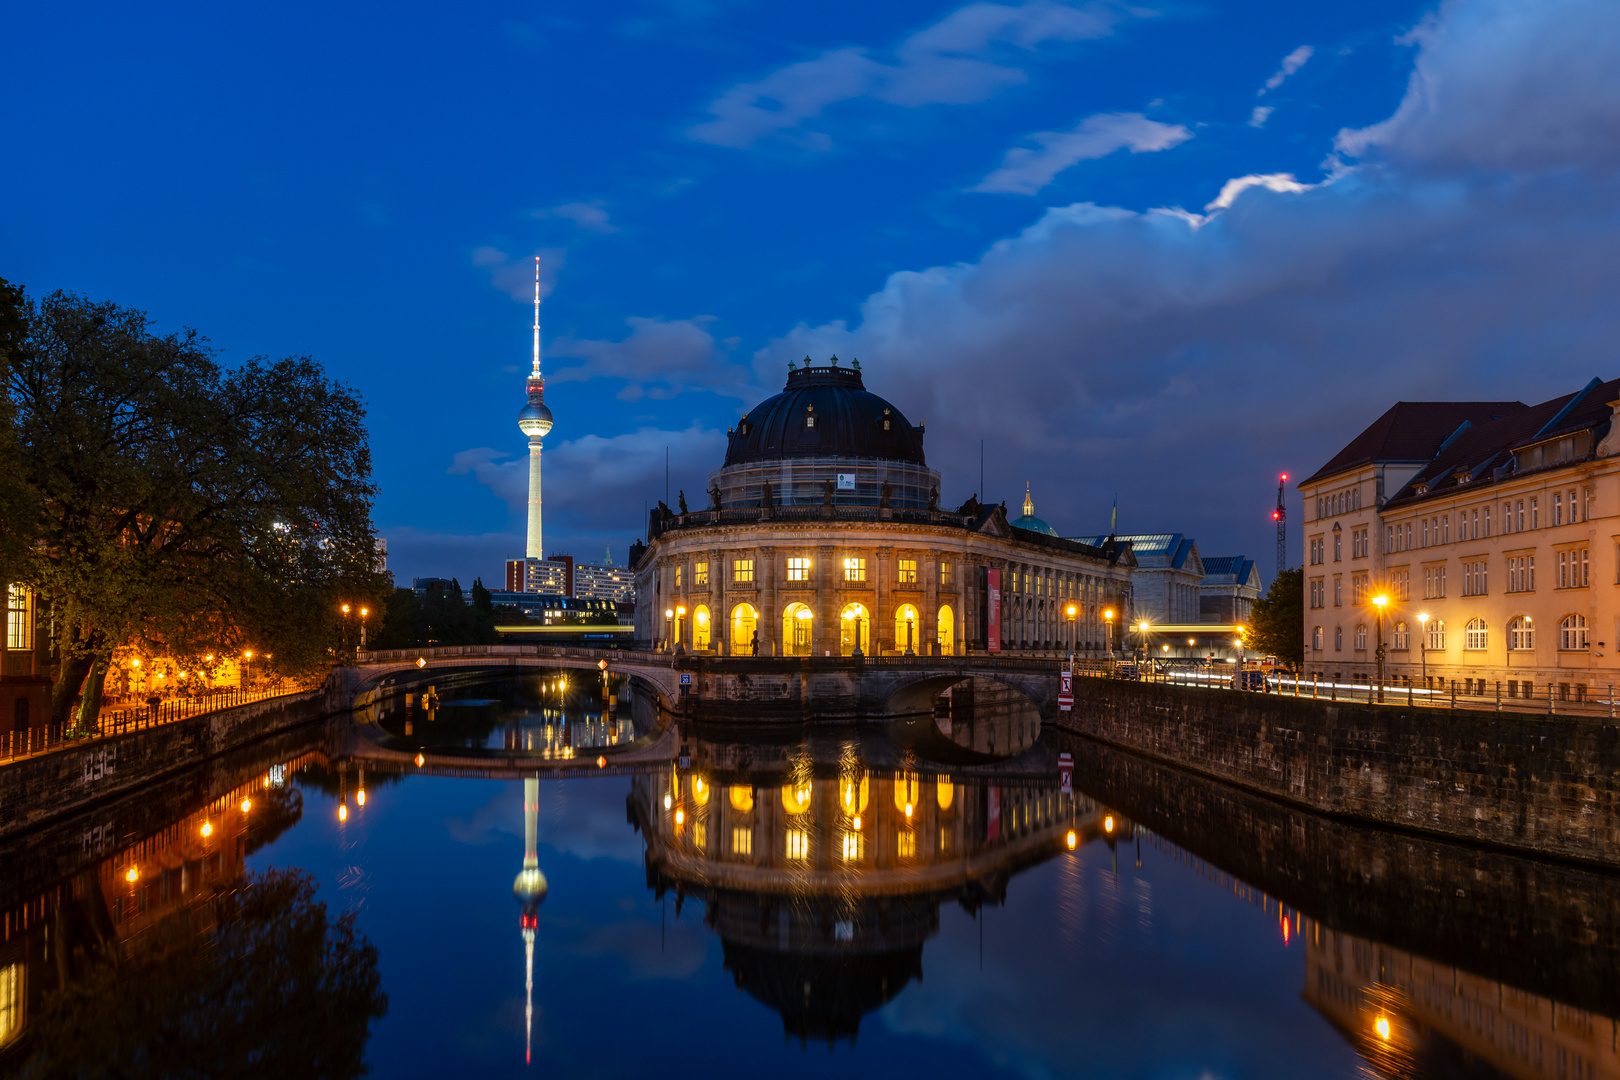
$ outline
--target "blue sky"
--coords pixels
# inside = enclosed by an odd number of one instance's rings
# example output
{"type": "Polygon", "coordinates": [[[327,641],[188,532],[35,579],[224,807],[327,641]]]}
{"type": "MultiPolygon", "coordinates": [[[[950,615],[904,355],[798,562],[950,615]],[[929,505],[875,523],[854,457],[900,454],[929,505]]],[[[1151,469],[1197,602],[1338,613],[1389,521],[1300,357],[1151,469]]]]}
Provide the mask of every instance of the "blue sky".
{"type": "Polygon", "coordinates": [[[952,504],[978,489],[978,440],[986,440],[986,494],[1016,504],[1031,481],[1040,514],[1069,534],[1100,530],[1117,492],[1122,529],[1186,531],[1206,554],[1249,553],[1270,577],[1275,473],[1307,474],[1397,398],[1547,398],[1612,374],[1620,203],[1620,7],[1590,0],[1464,0],[1435,4],[826,3],[794,6],[690,0],[615,4],[185,6],[13,5],[0,17],[9,135],[0,145],[0,274],[38,294],[63,288],[145,309],[161,327],[197,326],[230,360],[309,353],[365,395],[380,493],[375,512],[398,575],[499,576],[501,559],[520,553],[523,440],[515,425],[529,349],[528,273],[542,255],[548,400],[558,420],[546,448],[548,549],[622,559],[648,500],[663,497],[666,445],[675,487],[701,493],[737,413],[780,387],[788,357],[860,357],[871,387],[928,427],[926,447],[952,504]]]}

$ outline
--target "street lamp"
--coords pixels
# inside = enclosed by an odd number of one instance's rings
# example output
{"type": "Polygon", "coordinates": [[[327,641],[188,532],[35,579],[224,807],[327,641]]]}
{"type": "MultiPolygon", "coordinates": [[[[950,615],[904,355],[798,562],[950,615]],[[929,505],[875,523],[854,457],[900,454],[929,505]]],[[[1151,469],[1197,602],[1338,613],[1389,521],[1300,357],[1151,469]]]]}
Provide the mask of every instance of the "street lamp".
{"type": "Polygon", "coordinates": [[[1066,609],[1066,613],[1069,625],[1070,635],[1070,648],[1068,657],[1071,673],[1073,669],[1076,644],[1076,624],[1078,609],[1076,604],[1070,603],[1066,609]]]}
{"type": "Polygon", "coordinates": [[[1430,617],[1427,612],[1420,612],[1417,617],[1420,624],[1420,659],[1422,667],[1422,678],[1427,692],[1428,685],[1426,674],[1426,624],[1430,617]]]}
{"type": "Polygon", "coordinates": [[[1137,626],[1140,636],[1140,647],[1143,667],[1145,667],[1149,658],[1150,660],[1148,633],[1149,633],[1149,622],[1145,619],[1140,621],[1137,626]]]}
{"type": "Polygon", "coordinates": [[[370,610],[366,607],[361,607],[359,612],[360,616],[360,640],[359,651],[362,652],[366,651],[366,619],[370,610]]]}
{"type": "Polygon", "coordinates": [[[1385,647],[1382,640],[1382,617],[1385,607],[1388,603],[1388,597],[1379,595],[1372,598],[1372,602],[1375,608],[1376,648],[1375,652],[1376,670],[1376,677],[1378,686],[1377,699],[1380,704],[1384,701],[1384,675],[1385,647]]]}
{"type": "Polygon", "coordinates": [[[1238,651],[1236,684],[1240,684],[1236,688],[1248,690],[1245,674],[1246,655],[1244,638],[1245,627],[1240,624],[1235,627],[1237,636],[1234,643],[1238,651]]]}
{"type": "Polygon", "coordinates": [[[246,650],[244,654],[244,668],[243,675],[244,689],[251,684],[251,660],[254,653],[250,650],[246,650]]]}
{"type": "Polygon", "coordinates": [[[682,623],[687,613],[687,609],[682,605],[678,605],[675,609],[677,620],[675,624],[675,648],[677,653],[684,652],[684,647],[682,641],[682,623]]]}
{"type": "Polygon", "coordinates": [[[666,623],[666,632],[664,642],[666,650],[671,649],[671,626],[674,616],[674,610],[671,608],[667,608],[665,613],[666,623]]]}
{"type": "Polygon", "coordinates": [[[1112,637],[1111,634],[1112,622],[1115,614],[1112,608],[1106,608],[1103,613],[1105,621],[1105,650],[1108,656],[1111,672],[1113,667],[1112,637]]]}

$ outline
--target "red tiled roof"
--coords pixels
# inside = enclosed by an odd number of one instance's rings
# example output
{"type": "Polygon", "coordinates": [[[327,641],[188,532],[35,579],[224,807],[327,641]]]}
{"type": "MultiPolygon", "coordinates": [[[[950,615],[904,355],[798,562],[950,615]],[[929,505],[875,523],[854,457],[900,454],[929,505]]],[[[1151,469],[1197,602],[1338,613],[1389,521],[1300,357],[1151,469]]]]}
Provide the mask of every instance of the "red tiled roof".
{"type": "Polygon", "coordinates": [[[1519,401],[1479,402],[1402,402],[1395,404],[1323,466],[1296,486],[1302,487],[1333,475],[1375,462],[1424,463],[1432,460],[1443,442],[1465,422],[1477,425],[1504,418],[1529,408],[1519,401]]]}

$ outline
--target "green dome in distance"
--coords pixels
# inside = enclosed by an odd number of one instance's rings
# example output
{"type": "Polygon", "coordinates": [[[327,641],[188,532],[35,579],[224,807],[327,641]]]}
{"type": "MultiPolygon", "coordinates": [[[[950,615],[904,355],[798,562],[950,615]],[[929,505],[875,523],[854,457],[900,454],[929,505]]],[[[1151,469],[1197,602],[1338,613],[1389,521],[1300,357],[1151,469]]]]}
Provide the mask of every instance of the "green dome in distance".
{"type": "Polygon", "coordinates": [[[1022,516],[1010,523],[1014,527],[1055,537],[1059,535],[1056,529],[1042,519],[1035,516],[1033,504],[1028,483],[1026,483],[1026,494],[1022,507],[1022,516]]]}

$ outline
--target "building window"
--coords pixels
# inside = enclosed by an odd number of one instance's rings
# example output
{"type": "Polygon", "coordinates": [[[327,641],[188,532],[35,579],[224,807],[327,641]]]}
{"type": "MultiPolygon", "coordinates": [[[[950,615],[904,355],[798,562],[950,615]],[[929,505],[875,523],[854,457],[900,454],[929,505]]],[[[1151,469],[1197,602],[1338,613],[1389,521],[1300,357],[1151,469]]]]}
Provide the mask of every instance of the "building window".
{"type": "Polygon", "coordinates": [[[785,853],[787,859],[801,861],[807,859],[809,854],[809,835],[807,830],[801,829],[788,829],[785,835],[785,853]]]}
{"type": "Polygon", "coordinates": [[[1487,587],[1486,560],[1478,560],[1463,563],[1463,596],[1475,596],[1486,595],[1487,587]]]}
{"type": "Polygon", "coordinates": [[[1333,602],[1335,607],[1342,606],[1342,579],[1335,578],[1333,584],[1334,601],[1333,602]]]}
{"type": "Polygon", "coordinates": [[[813,429],[815,426],[815,417],[813,411],[813,406],[807,406],[805,421],[805,429],[813,429]]]}
{"type": "Polygon", "coordinates": [[[1342,561],[1342,535],[1336,532],[1333,538],[1334,562],[1342,561]]]}
{"type": "Polygon", "coordinates": [[[1367,648],[1367,629],[1365,624],[1358,624],[1355,629],[1355,650],[1364,652],[1367,648]]]}
{"type": "Polygon", "coordinates": [[[787,574],[788,580],[801,582],[809,580],[811,561],[809,557],[789,557],[787,564],[787,574]]]}
{"type": "Polygon", "coordinates": [[[1316,651],[1322,651],[1324,643],[1324,632],[1322,626],[1317,626],[1313,628],[1312,637],[1312,648],[1316,651]]]}
{"type": "Polygon", "coordinates": [[[915,559],[899,559],[898,563],[897,584],[915,584],[917,580],[917,563],[915,559]]]}
{"type": "Polygon", "coordinates": [[[951,583],[951,563],[947,561],[939,563],[939,585],[948,587],[951,583]]]}
{"type": "Polygon", "coordinates": [[[1564,523],[1564,516],[1562,492],[1555,492],[1552,497],[1551,516],[1551,525],[1558,526],[1564,523]]]}
{"type": "Polygon", "coordinates": [[[1424,599],[1435,599],[1444,598],[1446,594],[1446,575],[1444,566],[1424,568],[1424,580],[1425,586],[1424,599]]]}
{"type": "Polygon", "coordinates": [[[848,557],[843,560],[844,574],[844,581],[849,582],[866,582],[866,559],[857,557],[848,557]]]}
{"type": "Polygon", "coordinates": [[[705,561],[695,563],[694,570],[694,584],[697,586],[704,586],[708,585],[708,563],[705,561]]]}
{"type": "Polygon", "coordinates": [[[754,562],[752,558],[734,560],[734,570],[733,577],[734,583],[752,583],[754,579],[754,562]]]}
{"type": "Polygon", "coordinates": [[[675,587],[678,589],[683,587],[683,568],[681,565],[677,564],[675,568],[675,587]]]}
{"type": "Polygon", "coordinates": [[[1352,578],[1353,592],[1353,604],[1358,605],[1366,603],[1368,598],[1368,577],[1364,574],[1357,574],[1352,578]]]}
{"type": "Polygon", "coordinates": [[[1409,634],[1407,624],[1403,621],[1394,623],[1392,648],[1401,651],[1409,651],[1409,634]]]}
{"type": "Polygon", "coordinates": [[[750,856],[752,852],[753,828],[748,826],[737,826],[732,829],[731,836],[731,847],[733,855],[750,856]]]}
{"type": "Polygon", "coordinates": [[[1309,584],[1309,606],[1313,609],[1321,609],[1324,605],[1325,583],[1320,579],[1312,579],[1309,584]]]}
{"type": "Polygon", "coordinates": [[[1539,527],[1539,519],[1538,498],[1531,498],[1529,501],[1529,528],[1533,530],[1539,527]]]}
{"type": "Polygon", "coordinates": [[[1446,647],[1446,641],[1445,624],[1443,620],[1433,619],[1427,625],[1426,635],[1427,639],[1426,649],[1436,651],[1444,651],[1446,647]]]}
{"type": "Polygon", "coordinates": [[[1588,549],[1583,548],[1558,552],[1558,588],[1573,588],[1586,587],[1589,583],[1589,564],[1588,549]]]}
{"type": "Polygon", "coordinates": [[[1465,629],[1465,649],[1469,651],[1482,651],[1488,648],[1488,630],[1484,619],[1476,618],[1468,622],[1465,629]]]}
{"type": "Polygon", "coordinates": [[[1583,615],[1573,614],[1563,619],[1560,625],[1560,649],[1564,651],[1583,651],[1588,649],[1589,645],[1587,621],[1583,615]]]}
{"type": "Polygon", "coordinates": [[[1534,631],[1532,619],[1527,616],[1513,618],[1508,625],[1509,650],[1534,650],[1534,631]]]}
{"type": "Polygon", "coordinates": [[[29,616],[29,592],[25,585],[13,583],[8,586],[7,594],[6,645],[7,650],[26,650],[32,648],[32,628],[29,616]]]}
{"type": "Polygon", "coordinates": [[[1389,586],[1392,600],[1405,601],[1409,599],[1410,589],[1410,571],[1406,569],[1401,569],[1390,572],[1389,586]]]}
{"type": "Polygon", "coordinates": [[[1534,591],[1534,555],[1530,556],[1510,556],[1506,559],[1507,579],[1507,592],[1527,592],[1534,591]]]}
{"type": "Polygon", "coordinates": [[[897,858],[906,859],[914,858],[916,853],[916,834],[908,830],[904,830],[897,833],[897,858]]]}
{"type": "Polygon", "coordinates": [[[1335,651],[1342,651],[1343,645],[1343,628],[1336,625],[1334,637],[1334,647],[1335,651]]]}

